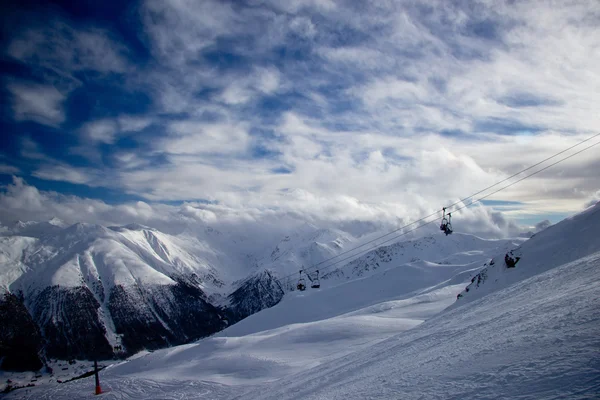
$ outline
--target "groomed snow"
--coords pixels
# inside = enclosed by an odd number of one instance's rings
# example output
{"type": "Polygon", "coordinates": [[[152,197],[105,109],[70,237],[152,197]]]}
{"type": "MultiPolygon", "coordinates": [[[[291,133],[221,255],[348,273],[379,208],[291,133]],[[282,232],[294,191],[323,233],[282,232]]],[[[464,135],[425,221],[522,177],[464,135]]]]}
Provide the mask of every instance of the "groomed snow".
{"type": "MultiPolygon", "coordinates": [[[[194,398],[251,400],[332,399],[581,399],[600,398],[600,320],[597,300],[600,296],[600,262],[599,239],[595,232],[600,216],[599,204],[584,214],[567,220],[525,242],[519,250],[522,260],[531,260],[501,274],[512,274],[510,279],[491,279],[488,289],[455,304],[456,296],[474,276],[476,250],[467,250],[445,257],[442,264],[420,260],[370,271],[367,276],[347,282],[333,279],[320,290],[288,293],[280,304],[251,316],[217,335],[195,343],[145,354],[111,366],[102,372],[102,386],[111,391],[103,397],[119,399],[171,399],[194,398]],[[474,263],[459,265],[450,262],[459,260],[474,263]]],[[[93,377],[64,384],[53,384],[10,393],[6,398],[73,399],[93,397],[93,377]]],[[[485,256],[491,248],[478,255],[485,256]]]]}
{"type": "Polygon", "coordinates": [[[590,399],[600,397],[600,324],[597,300],[600,296],[600,252],[590,256],[528,279],[473,302],[436,316],[414,329],[352,354],[234,398],[239,399],[287,400],[292,399],[493,399],[590,399]]]}
{"type": "MultiPolygon", "coordinates": [[[[457,308],[438,314],[419,325],[420,318],[430,316],[451,302],[445,291],[455,293],[457,287],[446,287],[415,298],[384,303],[324,321],[291,325],[242,337],[215,337],[193,344],[155,352],[109,368],[101,374],[103,387],[110,390],[106,398],[140,398],[179,399],[183,398],[288,400],[293,399],[449,399],[524,399],[557,398],[584,399],[597,398],[600,393],[600,330],[597,301],[600,296],[600,252],[540,274],[457,308]]],[[[92,398],[93,378],[60,385],[13,392],[6,398],[67,399],[92,398]]]]}

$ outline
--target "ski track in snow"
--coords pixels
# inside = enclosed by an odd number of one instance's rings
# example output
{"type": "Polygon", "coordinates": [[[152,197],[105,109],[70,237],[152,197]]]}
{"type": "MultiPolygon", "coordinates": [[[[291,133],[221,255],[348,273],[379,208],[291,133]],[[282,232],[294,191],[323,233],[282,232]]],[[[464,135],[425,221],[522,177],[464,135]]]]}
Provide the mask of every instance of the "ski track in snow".
{"type": "Polygon", "coordinates": [[[44,392],[32,389],[21,389],[10,394],[6,398],[16,398],[26,400],[81,399],[103,399],[112,400],[141,399],[166,400],[207,399],[219,399],[230,398],[234,395],[232,388],[208,382],[194,381],[184,381],[172,380],[167,382],[148,379],[136,378],[107,379],[102,381],[101,386],[104,392],[100,397],[95,395],[93,377],[84,379],[55,386],[44,392]],[[16,397],[10,395],[15,393],[16,397]]]}

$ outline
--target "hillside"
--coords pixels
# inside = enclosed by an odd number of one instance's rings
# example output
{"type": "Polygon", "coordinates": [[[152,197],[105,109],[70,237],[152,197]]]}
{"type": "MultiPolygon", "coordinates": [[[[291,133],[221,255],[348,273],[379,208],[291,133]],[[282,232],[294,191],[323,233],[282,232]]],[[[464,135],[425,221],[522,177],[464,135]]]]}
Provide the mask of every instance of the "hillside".
{"type": "MultiPolygon", "coordinates": [[[[98,225],[80,224],[62,227],[47,223],[19,223],[13,235],[0,237],[0,285],[3,291],[12,293],[22,300],[45,340],[45,352],[48,357],[67,359],[73,358],[112,357],[116,346],[122,354],[131,354],[144,348],[157,348],[182,343],[216,332],[225,326],[223,312],[213,305],[225,297],[227,289],[213,263],[218,256],[197,241],[179,239],[145,227],[131,226],[106,228],[98,225]]],[[[15,310],[8,309],[7,315],[25,315],[15,310]]]]}
{"type": "MultiPolygon", "coordinates": [[[[600,373],[600,327],[597,323],[597,299],[600,295],[600,253],[597,235],[589,235],[598,222],[600,204],[560,223],[518,246],[519,262],[503,274],[519,273],[508,280],[488,280],[479,286],[491,285],[487,293],[470,291],[457,302],[456,295],[468,284],[484,261],[473,261],[473,250],[437,255],[438,262],[419,260],[389,264],[357,279],[332,280],[320,290],[287,293],[277,305],[259,312],[213,336],[191,344],[139,355],[131,360],[113,365],[103,372],[103,385],[119,396],[130,398],[160,397],[169,399],[202,395],[214,399],[300,399],[493,398],[527,399],[550,398],[596,398],[600,393],[597,377],[600,373]],[[464,264],[449,263],[460,259],[472,262],[464,264]]],[[[85,398],[91,390],[90,381],[81,380],[64,385],[53,385],[32,389],[37,398],[85,398]]],[[[488,262],[491,254],[505,254],[506,243],[478,252],[488,262]]],[[[478,242],[477,238],[457,236],[455,240],[478,242]]],[[[428,240],[419,245],[403,243],[404,249],[425,246],[428,240]]],[[[354,270],[347,264],[341,270],[354,270]]],[[[8,397],[19,398],[18,391],[8,397]]]]}
{"type": "Polygon", "coordinates": [[[597,231],[600,224],[600,202],[582,212],[542,231],[536,234],[532,238],[508,252],[500,252],[493,257],[485,267],[459,295],[458,305],[477,299],[514,283],[572,261],[600,251],[600,237],[597,231]]]}

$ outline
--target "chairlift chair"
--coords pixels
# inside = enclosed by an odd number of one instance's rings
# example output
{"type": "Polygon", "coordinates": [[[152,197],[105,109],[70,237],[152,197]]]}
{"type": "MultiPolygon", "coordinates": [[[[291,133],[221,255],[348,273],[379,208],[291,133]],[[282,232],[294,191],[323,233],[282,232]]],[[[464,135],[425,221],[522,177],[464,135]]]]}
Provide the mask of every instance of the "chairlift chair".
{"type": "Polygon", "coordinates": [[[448,217],[446,217],[446,209],[447,208],[443,207],[443,217],[440,226],[440,230],[441,230],[447,235],[451,234],[453,232],[452,228],[451,219],[451,213],[448,213],[448,217]]]}
{"type": "Polygon", "coordinates": [[[446,226],[446,230],[445,228],[444,232],[446,235],[452,234],[453,231],[451,221],[451,213],[448,213],[448,220],[446,226]]]}
{"type": "Polygon", "coordinates": [[[446,217],[445,211],[446,209],[447,208],[443,207],[443,217],[440,226],[440,230],[445,231],[448,223],[448,219],[446,217]]]}
{"type": "Polygon", "coordinates": [[[296,287],[299,291],[303,291],[306,289],[306,285],[305,280],[302,275],[302,270],[300,270],[299,274],[300,276],[296,287]]]}
{"type": "MultiPolygon", "coordinates": [[[[320,270],[316,270],[316,277],[315,279],[311,279],[311,288],[315,288],[316,289],[320,288],[319,271],[320,270]]],[[[307,274],[307,277],[308,275],[310,280],[310,275],[307,274]]]]}

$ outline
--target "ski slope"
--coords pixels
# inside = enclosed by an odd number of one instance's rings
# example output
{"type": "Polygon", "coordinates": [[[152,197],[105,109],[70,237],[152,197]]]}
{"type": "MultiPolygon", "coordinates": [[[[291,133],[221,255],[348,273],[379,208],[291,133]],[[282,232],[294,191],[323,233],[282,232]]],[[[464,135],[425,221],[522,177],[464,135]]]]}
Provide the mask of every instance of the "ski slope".
{"type": "MultiPolygon", "coordinates": [[[[201,398],[196,391],[201,389],[211,399],[221,398],[226,399],[256,386],[290,376],[369,347],[398,333],[415,327],[429,317],[438,313],[454,301],[457,292],[464,288],[463,284],[447,286],[403,300],[385,302],[326,320],[292,324],[247,335],[236,335],[228,329],[215,336],[190,344],[138,355],[129,361],[113,365],[102,372],[103,387],[111,390],[107,398],[201,398]]],[[[29,389],[29,394],[21,390],[10,393],[9,398],[88,398],[90,394],[92,380],[87,378],[63,384],[29,389]]]]}
{"type": "MultiPolygon", "coordinates": [[[[445,261],[441,264],[414,258],[413,242],[408,242],[409,250],[394,254],[378,269],[361,272],[361,278],[349,281],[332,279],[327,280],[321,289],[289,292],[279,304],[249,317],[210,338],[191,344],[153,352],[124,363],[112,366],[103,373],[116,391],[121,379],[148,379],[165,382],[176,379],[212,382],[229,387],[244,388],[265,383],[303,371],[386,339],[402,331],[413,328],[450,305],[482,263],[501,247],[508,245],[511,241],[498,241],[492,246],[467,246],[469,251],[463,253],[464,247],[451,245],[441,249],[432,248],[428,256],[445,261]],[[449,264],[447,257],[472,261],[465,264],[449,264]],[[415,259],[415,262],[402,263],[405,259],[415,259]]],[[[462,239],[457,237],[457,243],[468,243],[474,239],[466,235],[462,239]]],[[[54,397],[59,395],[53,391],[63,389],[61,385],[50,389],[54,397]]],[[[70,386],[76,387],[79,382],[70,382],[70,386]]],[[[423,246],[431,246],[428,240],[423,246]]]]}
{"type": "Polygon", "coordinates": [[[590,399],[600,397],[600,324],[597,300],[600,296],[600,252],[548,271],[435,317],[414,329],[347,356],[234,398],[243,399],[390,399],[407,398],[434,399],[465,398],[492,399],[534,399],[549,398],[590,399]]]}
{"type": "MultiPolygon", "coordinates": [[[[474,265],[437,263],[422,260],[375,271],[362,278],[336,284],[319,291],[290,293],[276,306],[253,315],[212,337],[190,344],[139,355],[130,360],[112,365],[102,372],[102,386],[110,391],[102,397],[117,399],[277,399],[468,399],[587,399],[600,397],[600,320],[597,300],[600,296],[600,253],[598,236],[593,234],[593,228],[599,226],[600,204],[581,214],[557,224],[547,233],[540,233],[516,249],[525,262],[509,269],[496,262],[498,276],[511,277],[497,280],[492,273],[485,283],[489,288],[456,301],[456,296],[477,274],[474,265]]],[[[93,378],[87,378],[65,384],[51,384],[12,392],[6,398],[55,399],[93,398],[93,378]]],[[[471,259],[473,252],[448,256],[443,260],[471,259]]]]}
{"type": "MultiPolygon", "coordinates": [[[[445,297],[442,289],[410,300],[389,302],[325,321],[293,325],[242,337],[213,338],[193,344],[155,352],[109,368],[102,373],[103,387],[111,391],[102,397],[115,399],[144,398],[167,399],[333,399],[462,398],[526,399],[555,398],[585,399],[597,398],[600,393],[600,331],[597,302],[600,297],[600,252],[535,276],[467,304],[439,314],[419,325],[415,315],[437,311],[451,301],[436,301],[445,297]],[[412,325],[419,326],[398,334],[412,325]]],[[[65,384],[10,393],[6,398],[67,399],[92,398],[93,380],[89,378],[65,384]]]]}

